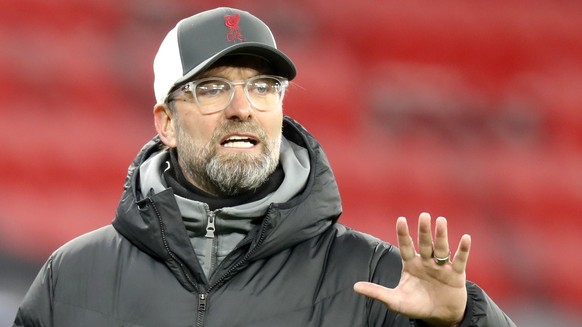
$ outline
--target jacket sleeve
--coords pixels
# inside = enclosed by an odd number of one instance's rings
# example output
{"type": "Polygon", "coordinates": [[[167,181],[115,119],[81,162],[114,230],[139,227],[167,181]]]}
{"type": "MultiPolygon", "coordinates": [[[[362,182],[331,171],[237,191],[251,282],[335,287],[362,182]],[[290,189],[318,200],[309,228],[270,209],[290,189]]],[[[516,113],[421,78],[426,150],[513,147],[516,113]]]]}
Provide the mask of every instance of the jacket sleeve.
{"type": "MultiPolygon", "coordinates": [[[[507,316],[483,290],[475,284],[467,280],[467,286],[468,298],[465,316],[459,327],[516,327],[515,323],[507,316]]],[[[428,325],[420,321],[415,321],[413,326],[422,327],[428,327],[428,325]]]]}
{"type": "Polygon", "coordinates": [[[53,258],[51,257],[43,266],[26,294],[17,312],[13,327],[18,327],[22,326],[31,327],[49,327],[53,326],[52,321],[53,284],[53,258]]]}
{"type": "MultiPolygon", "coordinates": [[[[512,321],[480,287],[467,280],[467,290],[468,294],[465,315],[459,327],[514,327],[516,326],[512,321]]],[[[371,277],[369,281],[392,288],[396,287],[400,279],[402,265],[399,250],[391,245],[384,243],[380,243],[376,248],[376,253],[375,258],[371,263],[371,277]]],[[[379,301],[369,300],[368,319],[369,326],[398,327],[407,327],[411,326],[422,327],[429,326],[420,321],[411,320],[404,316],[387,310],[384,304],[379,301]]]]}
{"type": "Polygon", "coordinates": [[[461,327],[514,327],[516,326],[512,320],[501,310],[485,292],[475,284],[471,282],[467,282],[468,301],[464,320],[461,324],[461,327]]]}

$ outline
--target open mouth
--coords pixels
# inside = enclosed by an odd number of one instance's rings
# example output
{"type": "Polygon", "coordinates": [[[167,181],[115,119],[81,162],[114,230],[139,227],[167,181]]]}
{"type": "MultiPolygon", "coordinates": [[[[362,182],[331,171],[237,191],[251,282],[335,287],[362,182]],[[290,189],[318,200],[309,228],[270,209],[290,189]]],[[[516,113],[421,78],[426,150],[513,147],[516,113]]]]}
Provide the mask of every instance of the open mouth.
{"type": "Polygon", "coordinates": [[[251,148],[257,145],[259,142],[256,138],[248,136],[234,135],[233,135],[226,138],[220,143],[222,147],[229,148],[251,148]]]}

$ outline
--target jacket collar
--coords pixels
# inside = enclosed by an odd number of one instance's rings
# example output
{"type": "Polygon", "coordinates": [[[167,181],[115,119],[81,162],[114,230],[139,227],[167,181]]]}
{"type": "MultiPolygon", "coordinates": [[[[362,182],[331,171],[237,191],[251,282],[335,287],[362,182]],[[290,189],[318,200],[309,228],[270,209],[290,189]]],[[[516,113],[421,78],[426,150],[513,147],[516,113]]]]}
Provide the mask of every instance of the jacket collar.
{"type": "MultiPolygon", "coordinates": [[[[245,256],[250,261],[270,256],[323,232],[332,224],[336,222],[342,210],[338,188],[327,159],[319,144],[299,123],[288,117],[284,117],[283,137],[308,150],[310,165],[309,177],[303,190],[288,201],[271,205],[259,229],[249,233],[247,246],[239,248],[240,256],[245,256]]],[[[188,279],[204,280],[181,217],[173,192],[169,189],[155,194],[151,193],[144,197],[140,189],[139,168],[147,159],[164,148],[160,139],[156,136],[142,148],[129,168],[122,195],[112,224],[120,233],[141,250],[158,260],[164,261],[187,288],[195,287],[188,279]]]]}

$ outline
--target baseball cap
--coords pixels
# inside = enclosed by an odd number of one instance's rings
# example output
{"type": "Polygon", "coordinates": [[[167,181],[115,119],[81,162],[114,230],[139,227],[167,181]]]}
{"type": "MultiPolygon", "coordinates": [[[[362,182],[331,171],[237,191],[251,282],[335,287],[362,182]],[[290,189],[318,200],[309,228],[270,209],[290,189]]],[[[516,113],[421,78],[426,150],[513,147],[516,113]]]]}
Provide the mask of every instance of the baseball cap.
{"type": "Polygon", "coordinates": [[[169,92],[198,74],[203,72],[219,59],[228,55],[243,55],[258,56],[266,60],[273,69],[273,73],[291,80],[296,76],[296,69],[291,59],[278,49],[272,32],[266,24],[248,12],[231,8],[222,7],[199,13],[179,21],[163,40],[154,60],[154,90],[157,103],[162,103],[169,92]]]}

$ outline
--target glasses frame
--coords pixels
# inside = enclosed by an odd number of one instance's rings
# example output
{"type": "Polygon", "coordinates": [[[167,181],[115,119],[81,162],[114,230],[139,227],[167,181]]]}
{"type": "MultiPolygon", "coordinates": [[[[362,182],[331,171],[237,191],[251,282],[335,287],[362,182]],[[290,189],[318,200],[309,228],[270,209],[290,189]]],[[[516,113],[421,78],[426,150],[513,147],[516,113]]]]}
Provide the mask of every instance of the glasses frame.
{"type": "Polygon", "coordinates": [[[168,104],[173,101],[179,100],[187,102],[194,102],[200,109],[203,114],[210,114],[222,111],[228,107],[234,98],[235,92],[235,87],[239,85],[243,86],[243,90],[246,98],[252,106],[254,108],[260,111],[270,111],[282,103],[285,92],[289,84],[289,80],[281,76],[264,74],[262,75],[257,75],[244,80],[230,80],[220,77],[208,77],[190,81],[180,86],[175,90],[169,93],[166,98],[165,103],[168,104]],[[201,109],[205,107],[201,105],[196,94],[196,88],[198,84],[214,80],[223,82],[230,86],[230,95],[228,100],[222,108],[208,111],[201,109]],[[278,103],[273,104],[273,106],[268,108],[260,108],[252,99],[248,90],[252,82],[263,78],[271,78],[277,80],[281,86],[281,89],[278,103]],[[175,96],[182,93],[190,93],[193,99],[188,99],[175,96]]]}

